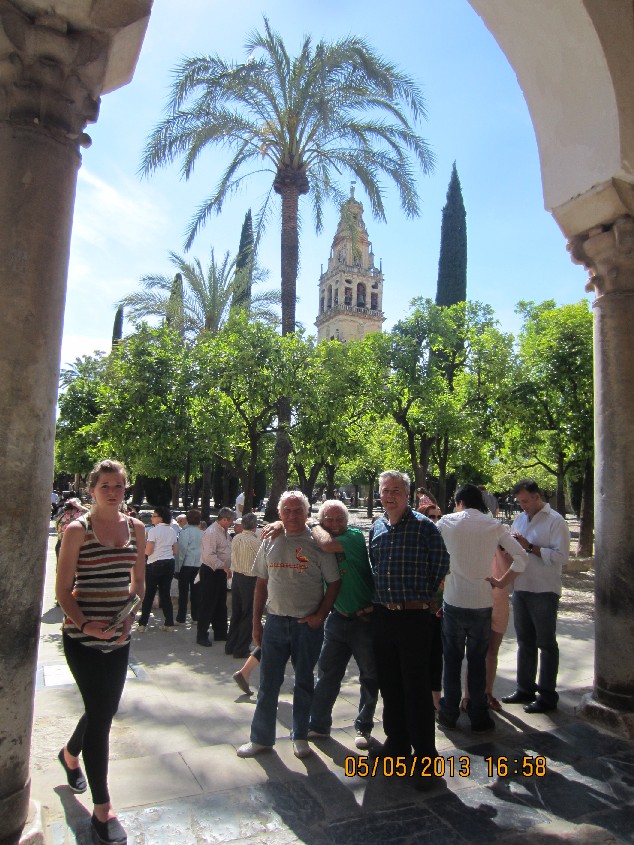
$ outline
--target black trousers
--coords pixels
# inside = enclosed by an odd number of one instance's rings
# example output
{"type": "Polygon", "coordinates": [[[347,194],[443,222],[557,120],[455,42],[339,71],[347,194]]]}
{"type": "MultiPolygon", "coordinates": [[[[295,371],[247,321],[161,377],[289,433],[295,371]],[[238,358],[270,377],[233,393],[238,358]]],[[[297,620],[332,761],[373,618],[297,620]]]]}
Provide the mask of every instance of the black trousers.
{"type": "Polygon", "coordinates": [[[234,572],[232,579],[232,609],[225,651],[228,654],[248,655],[252,638],[253,618],[253,605],[256,577],[234,572]]]}
{"type": "Polygon", "coordinates": [[[146,587],[139,624],[146,626],[150,615],[154,598],[158,589],[160,605],[165,617],[165,625],[174,626],[173,610],[170,589],[175,567],[175,559],[170,559],[158,560],[146,565],[145,583],[146,587]]]}
{"type": "Polygon", "coordinates": [[[178,602],[177,621],[185,623],[186,619],[188,600],[191,596],[191,615],[193,621],[197,621],[198,617],[199,593],[199,584],[194,583],[195,578],[199,570],[199,566],[183,566],[178,574],[178,602]]]}
{"type": "Polygon", "coordinates": [[[68,753],[76,757],[82,753],[86,776],[91,790],[93,803],[101,804],[109,802],[108,778],[109,735],[113,718],[116,713],[124,687],[128,663],[129,643],[113,651],[105,653],[81,644],[64,633],[63,646],[66,659],[83,699],[85,710],[67,744],[68,753]]]}
{"type": "Polygon", "coordinates": [[[373,638],[379,686],[383,701],[383,727],[387,738],[386,745],[391,755],[398,756],[410,754],[413,747],[414,754],[420,757],[436,756],[435,739],[435,718],[431,690],[430,658],[432,631],[432,619],[429,610],[389,610],[377,604],[372,615],[373,638]]]}
{"type": "Polygon", "coordinates": [[[197,639],[204,639],[208,636],[210,624],[213,630],[215,640],[226,640],[227,636],[227,576],[224,569],[213,570],[208,566],[203,564],[200,568],[200,579],[199,608],[197,628],[197,639]]]}

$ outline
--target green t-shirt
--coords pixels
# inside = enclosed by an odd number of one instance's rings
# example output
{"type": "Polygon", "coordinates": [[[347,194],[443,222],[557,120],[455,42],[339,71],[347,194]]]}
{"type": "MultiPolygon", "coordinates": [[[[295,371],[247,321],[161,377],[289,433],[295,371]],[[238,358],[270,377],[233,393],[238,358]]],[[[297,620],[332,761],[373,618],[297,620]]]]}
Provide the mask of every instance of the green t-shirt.
{"type": "Polygon", "coordinates": [[[348,527],[343,535],[332,538],[339,541],[344,551],[343,559],[338,561],[340,575],[342,583],[334,607],[342,613],[352,614],[361,609],[371,605],[374,590],[373,577],[364,536],[359,529],[348,527]]]}

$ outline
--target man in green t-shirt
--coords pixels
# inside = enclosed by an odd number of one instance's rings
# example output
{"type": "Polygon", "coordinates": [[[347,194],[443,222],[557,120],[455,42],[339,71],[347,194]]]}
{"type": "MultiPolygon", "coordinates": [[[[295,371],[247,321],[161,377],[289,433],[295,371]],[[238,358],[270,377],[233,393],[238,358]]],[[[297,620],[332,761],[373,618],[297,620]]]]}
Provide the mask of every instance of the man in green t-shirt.
{"type": "Polygon", "coordinates": [[[353,656],[359,668],[360,692],[359,710],[355,723],[356,733],[355,744],[358,749],[368,749],[374,723],[373,719],[378,697],[378,684],[370,622],[372,609],[373,577],[363,532],[348,526],[348,510],[340,500],[327,500],[321,506],[318,513],[319,525],[312,528],[313,537],[322,549],[336,554],[341,578],[341,587],[332,610],[327,618],[324,629],[324,639],[318,663],[318,679],[312,700],[308,738],[329,737],[332,724],[332,712],[349,660],[353,656]]]}

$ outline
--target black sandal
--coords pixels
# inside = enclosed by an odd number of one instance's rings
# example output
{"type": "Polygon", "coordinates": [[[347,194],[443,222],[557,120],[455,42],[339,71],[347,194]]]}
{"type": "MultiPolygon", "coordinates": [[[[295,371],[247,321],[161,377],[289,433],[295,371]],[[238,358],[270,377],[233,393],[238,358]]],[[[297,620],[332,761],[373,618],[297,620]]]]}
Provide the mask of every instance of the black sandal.
{"type": "Polygon", "coordinates": [[[66,773],[68,786],[74,793],[79,794],[86,792],[87,788],[87,782],[81,767],[74,769],[72,769],[66,764],[64,754],[64,748],[62,748],[58,754],[58,758],[66,773]]]}
{"type": "Polygon", "coordinates": [[[103,845],[127,845],[127,835],[125,830],[117,818],[113,818],[109,819],[105,822],[100,821],[93,813],[91,820],[91,824],[99,842],[103,845]]]}

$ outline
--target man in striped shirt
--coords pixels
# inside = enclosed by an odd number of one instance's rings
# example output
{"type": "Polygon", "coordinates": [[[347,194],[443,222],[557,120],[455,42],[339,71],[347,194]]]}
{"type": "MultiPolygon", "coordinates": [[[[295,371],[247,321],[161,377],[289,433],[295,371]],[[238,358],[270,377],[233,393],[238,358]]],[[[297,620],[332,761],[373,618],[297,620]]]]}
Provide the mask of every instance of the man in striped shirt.
{"type": "MultiPolygon", "coordinates": [[[[408,474],[387,470],[379,476],[379,493],[385,513],[373,524],[369,539],[369,552],[375,580],[373,633],[379,685],[384,704],[383,725],[387,739],[381,754],[392,757],[407,757],[413,749],[418,759],[436,756],[434,707],[432,698],[430,672],[431,615],[430,604],[449,567],[449,557],[441,536],[433,522],[409,506],[410,480],[408,474]]],[[[435,778],[419,777],[414,784],[421,789],[431,786],[435,778]]]]}

